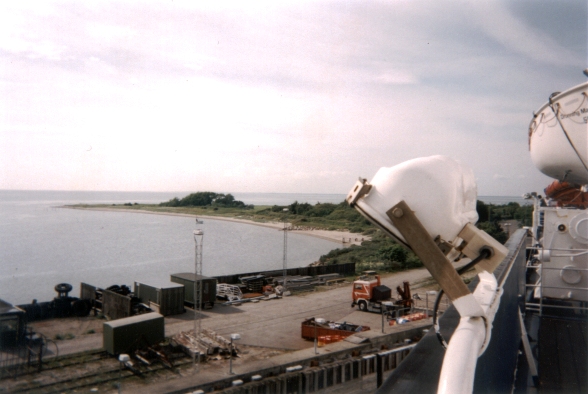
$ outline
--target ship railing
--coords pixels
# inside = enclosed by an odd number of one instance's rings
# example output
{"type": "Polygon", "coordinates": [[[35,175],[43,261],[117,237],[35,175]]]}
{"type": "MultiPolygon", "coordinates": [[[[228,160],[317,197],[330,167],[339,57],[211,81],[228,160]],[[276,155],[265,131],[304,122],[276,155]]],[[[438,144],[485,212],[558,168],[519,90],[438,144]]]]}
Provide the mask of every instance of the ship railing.
{"type": "MultiPolygon", "coordinates": [[[[563,286],[545,285],[542,279],[544,271],[561,271],[566,268],[558,267],[550,267],[545,264],[533,264],[528,262],[526,266],[527,272],[535,270],[538,275],[538,279],[534,283],[528,283],[525,285],[528,290],[532,289],[536,296],[532,298],[538,301],[534,302],[528,300],[525,305],[525,310],[531,312],[535,312],[542,316],[546,313],[545,310],[574,310],[578,313],[588,314],[588,302],[576,299],[556,299],[543,297],[544,289],[552,289],[565,290],[577,292],[588,292],[588,287],[570,286],[563,286]]],[[[577,252],[573,255],[582,255],[588,253],[588,250],[580,249],[550,249],[550,251],[563,251],[568,252],[570,251],[577,252]]],[[[573,267],[573,271],[588,272],[588,268],[573,267]]],[[[539,250],[542,248],[533,248],[539,250]]]]}

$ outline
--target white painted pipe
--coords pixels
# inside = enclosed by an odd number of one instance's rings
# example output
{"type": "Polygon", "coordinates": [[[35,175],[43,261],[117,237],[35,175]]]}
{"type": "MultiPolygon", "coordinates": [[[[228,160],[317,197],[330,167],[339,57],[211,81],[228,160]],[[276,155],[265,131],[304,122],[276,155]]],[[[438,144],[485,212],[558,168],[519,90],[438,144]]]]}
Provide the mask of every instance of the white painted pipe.
{"type": "Polygon", "coordinates": [[[438,394],[468,394],[472,393],[473,389],[474,376],[478,357],[486,336],[486,330],[483,318],[479,317],[462,317],[459,325],[452,336],[446,352],[439,382],[438,389],[438,394]]]}
{"type": "Polygon", "coordinates": [[[480,281],[472,296],[483,310],[485,318],[478,316],[462,316],[459,324],[452,336],[445,354],[438,387],[438,394],[472,394],[476,367],[478,357],[484,352],[490,340],[492,323],[500,302],[500,297],[502,293],[502,288],[498,286],[496,279],[493,274],[483,271],[477,275],[480,281]]]}

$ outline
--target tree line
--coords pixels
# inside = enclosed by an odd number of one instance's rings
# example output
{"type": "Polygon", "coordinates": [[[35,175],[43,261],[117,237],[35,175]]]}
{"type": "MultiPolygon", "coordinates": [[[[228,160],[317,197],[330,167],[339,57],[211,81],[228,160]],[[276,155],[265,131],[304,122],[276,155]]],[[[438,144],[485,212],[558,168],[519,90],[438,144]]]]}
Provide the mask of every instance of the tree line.
{"type": "Polygon", "coordinates": [[[238,208],[247,209],[253,209],[253,205],[247,205],[243,202],[235,199],[231,193],[227,194],[211,192],[195,192],[197,193],[192,193],[181,199],[175,197],[166,202],[159,203],[159,206],[168,207],[206,207],[210,206],[215,207],[238,208]]]}
{"type": "MultiPolygon", "coordinates": [[[[347,248],[335,249],[320,257],[319,261],[325,264],[347,263],[351,262],[362,265],[366,268],[383,268],[389,271],[398,271],[422,266],[422,262],[413,252],[406,249],[377,229],[373,234],[372,240],[362,242],[361,246],[353,245],[347,248]]],[[[487,204],[478,200],[476,206],[479,218],[476,226],[483,230],[503,244],[507,241],[508,236],[502,229],[499,222],[503,220],[517,220],[524,226],[532,225],[532,216],[533,208],[530,204],[522,206],[514,202],[504,205],[487,204]]]]}
{"type": "MultiPolygon", "coordinates": [[[[320,257],[320,261],[325,264],[332,264],[353,262],[360,265],[381,264],[388,270],[395,271],[422,266],[422,263],[414,253],[406,249],[384,234],[344,201],[340,203],[318,203],[313,205],[296,201],[288,205],[275,205],[255,210],[253,205],[247,205],[243,202],[236,200],[232,194],[208,192],[197,192],[180,199],[176,197],[159,205],[163,207],[211,207],[215,210],[222,208],[234,208],[247,210],[252,218],[286,221],[295,226],[309,226],[331,230],[344,230],[371,236],[372,240],[363,242],[360,246],[355,245],[345,248],[335,249],[320,257]]],[[[529,205],[522,206],[514,202],[503,205],[487,204],[478,200],[476,207],[479,219],[476,225],[502,243],[506,242],[508,236],[502,229],[499,223],[504,220],[517,220],[524,226],[531,226],[533,206],[529,205]]]]}

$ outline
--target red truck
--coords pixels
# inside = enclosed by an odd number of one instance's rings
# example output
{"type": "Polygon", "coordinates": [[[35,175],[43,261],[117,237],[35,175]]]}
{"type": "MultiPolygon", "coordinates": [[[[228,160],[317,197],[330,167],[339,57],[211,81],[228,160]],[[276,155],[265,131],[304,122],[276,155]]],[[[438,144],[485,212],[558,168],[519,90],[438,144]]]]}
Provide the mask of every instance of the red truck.
{"type": "Polygon", "coordinates": [[[394,302],[391,298],[391,289],[385,285],[381,285],[380,276],[376,274],[373,271],[361,276],[357,280],[353,282],[352,293],[352,308],[357,304],[361,311],[366,311],[382,313],[382,307],[386,311],[394,307],[394,302]]]}

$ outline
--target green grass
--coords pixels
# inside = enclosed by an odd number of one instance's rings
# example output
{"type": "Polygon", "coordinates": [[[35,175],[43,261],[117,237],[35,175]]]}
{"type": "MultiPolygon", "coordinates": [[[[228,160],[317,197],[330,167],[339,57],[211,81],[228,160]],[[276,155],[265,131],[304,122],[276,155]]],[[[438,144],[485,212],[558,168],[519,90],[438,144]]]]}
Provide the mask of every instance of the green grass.
{"type": "Polygon", "coordinates": [[[127,205],[123,204],[101,204],[91,205],[83,204],[70,206],[76,208],[102,208],[132,210],[140,210],[163,213],[186,214],[197,216],[213,216],[242,219],[260,222],[283,222],[284,220],[294,226],[306,227],[310,227],[327,230],[344,230],[352,232],[368,234],[373,232],[376,229],[351,208],[340,209],[344,212],[336,212],[326,217],[314,217],[289,213],[279,212],[272,211],[272,206],[256,206],[252,209],[247,209],[228,207],[216,207],[212,206],[200,207],[168,207],[150,204],[134,204],[127,203],[127,205]]]}

